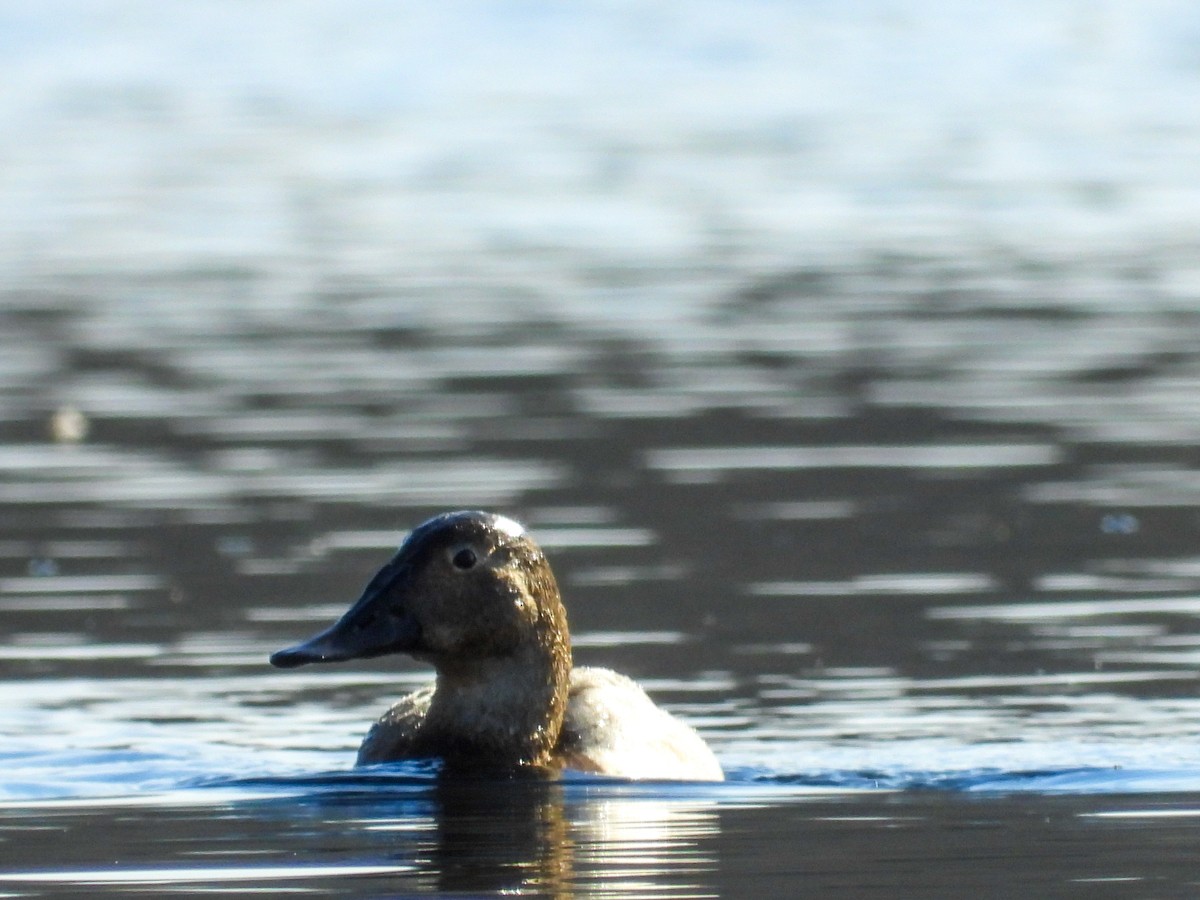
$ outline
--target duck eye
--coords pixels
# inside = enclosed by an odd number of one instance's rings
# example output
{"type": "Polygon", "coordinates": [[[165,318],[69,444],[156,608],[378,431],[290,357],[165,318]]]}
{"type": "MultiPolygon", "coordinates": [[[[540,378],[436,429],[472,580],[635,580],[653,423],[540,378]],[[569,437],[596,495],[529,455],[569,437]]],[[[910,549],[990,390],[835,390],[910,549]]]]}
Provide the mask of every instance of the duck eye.
{"type": "Polygon", "coordinates": [[[469,548],[463,548],[456,553],[452,559],[452,564],[457,568],[461,570],[467,570],[472,568],[477,562],[477,557],[474,551],[469,548]]]}

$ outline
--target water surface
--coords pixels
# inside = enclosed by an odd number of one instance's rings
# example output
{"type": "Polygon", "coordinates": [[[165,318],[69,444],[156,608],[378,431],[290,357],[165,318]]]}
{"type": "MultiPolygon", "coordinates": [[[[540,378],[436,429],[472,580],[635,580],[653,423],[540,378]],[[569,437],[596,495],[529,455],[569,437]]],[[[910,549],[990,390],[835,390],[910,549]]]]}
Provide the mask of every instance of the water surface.
{"type": "Polygon", "coordinates": [[[1199,789],[1197,473],[1200,307],[1195,265],[1195,14],[1182,3],[1086,15],[1013,1],[982,24],[925,4],[901,17],[884,8],[662,6],[658,14],[602,8],[388,12],[371,4],[309,5],[282,20],[266,6],[112,9],[75,2],[0,21],[10,80],[29,89],[1,97],[0,360],[0,894],[27,896],[235,893],[794,896],[801,887],[871,896],[1190,896],[1199,789]],[[549,553],[568,603],[577,661],[626,671],[705,734],[730,775],[726,785],[628,785],[599,780],[447,783],[422,764],[352,770],[360,736],[391,699],[429,676],[405,658],[279,673],[265,658],[338,616],[410,527],[439,510],[488,507],[523,520],[549,553]]]}

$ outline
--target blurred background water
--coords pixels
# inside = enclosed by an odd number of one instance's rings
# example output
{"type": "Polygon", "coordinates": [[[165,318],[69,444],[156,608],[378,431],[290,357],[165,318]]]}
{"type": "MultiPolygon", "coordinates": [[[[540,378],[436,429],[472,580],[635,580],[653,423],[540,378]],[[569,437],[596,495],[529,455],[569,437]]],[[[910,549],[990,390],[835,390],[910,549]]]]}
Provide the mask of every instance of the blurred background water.
{"type": "Polygon", "coordinates": [[[697,3],[57,2],[0,5],[0,272],[0,891],[16,896],[316,890],[354,896],[513,891],[530,895],[785,896],[823,887],[868,896],[1189,896],[1200,793],[1198,459],[1200,420],[1200,10],[1184,2],[704,2],[697,3]],[[578,661],[626,671],[705,733],[731,776],[726,786],[443,784],[422,765],[363,775],[350,770],[360,735],[391,698],[429,675],[408,659],[279,673],[265,656],[337,616],[409,527],[442,508],[492,508],[524,520],[549,553],[566,594],[578,661]]]}

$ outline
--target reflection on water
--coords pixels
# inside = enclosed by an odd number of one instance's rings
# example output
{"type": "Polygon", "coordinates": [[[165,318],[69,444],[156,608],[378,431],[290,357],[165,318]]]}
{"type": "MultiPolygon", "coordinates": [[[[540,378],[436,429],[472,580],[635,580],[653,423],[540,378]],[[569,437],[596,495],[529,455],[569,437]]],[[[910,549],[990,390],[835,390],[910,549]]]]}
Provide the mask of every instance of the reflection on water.
{"type": "Polygon", "coordinates": [[[236,883],[248,885],[265,881],[295,881],[310,884],[333,878],[347,878],[403,872],[405,868],[394,866],[341,866],[287,865],[243,867],[217,866],[185,868],[105,869],[45,872],[14,872],[0,873],[0,882],[41,886],[49,885],[93,888],[116,886],[131,893],[143,892],[136,889],[148,886],[154,892],[176,889],[193,891],[210,884],[236,883]]]}
{"type": "Polygon", "coordinates": [[[367,878],[369,887],[459,893],[511,893],[544,896],[715,896],[713,846],[719,835],[718,798],[684,791],[638,790],[598,780],[556,781],[444,781],[410,766],[410,773],[354,780],[339,776],[243,783],[239,789],[211,788],[148,797],[0,804],[0,813],[11,826],[32,831],[21,851],[36,860],[40,844],[72,835],[53,869],[18,869],[20,859],[7,859],[0,884],[24,897],[73,889],[194,892],[209,884],[252,889],[260,882],[291,882],[334,892],[367,878]],[[119,834],[133,817],[162,822],[168,829],[190,820],[193,840],[166,861],[140,862],[119,834]],[[294,860],[297,844],[308,847],[313,857],[294,860]],[[337,834],[338,846],[326,847],[329,836],[337,834]],[[106,817],[118,823],[106,830],[106,817]]]}
{"type": "MultiPolygon", "coordinates": [[[[436,873],[438,890],[464,892],[533,890],[551,896],[602,894],[606,896],[713,896],[704,885],[716,862],[697,846],[702,839],[711,842],[717,835],[718,824],[714,801],[671,797],[668,791],[656,796],[623,796],[620,789],[581,789],[581,796],[567,797],[572,788],[553,783],[534,789],[525,784],[490,785],[445,782],[436,788],[435,842],[429,851],[429,868],[436,873]]],[[[399,829],[411,833],[414,823],[407,817],[398,823],[399,829]]]]}
{"type": "Polygon", "coordinates": [[[614,785],[492,784],[446,792],[425,776],[409,775],[386,782],[282,784],[228,793],[209,788],[207,798],[176,796],[167,802],[35,803],[24,811],[2,808],[4,835],[21,834],[0,872],[0,888],[13,897],[112,896],[315,891],[331,896],[407,896],[419,894],[514,894],[520,896],[724,897],[752,884],[769,896],[785,896],[800,883],[814,890],[843,887],[867,897],[954,896],[961,890],[1052,888],[1051,895],[1067,895],[1105,883],[1133,884],[1156,895],[1163,886],[1186,885],[1195,868],[1191,845],[1177,839],[1198,814],[1194,801],[1166,795],[966,798],[955,790],[915,792],[846,791],[794,794],[726,788],[714,796],[659,796],[614,785]],[[145,833],[188,836],[186,841],[146,844],[145,833]]]}

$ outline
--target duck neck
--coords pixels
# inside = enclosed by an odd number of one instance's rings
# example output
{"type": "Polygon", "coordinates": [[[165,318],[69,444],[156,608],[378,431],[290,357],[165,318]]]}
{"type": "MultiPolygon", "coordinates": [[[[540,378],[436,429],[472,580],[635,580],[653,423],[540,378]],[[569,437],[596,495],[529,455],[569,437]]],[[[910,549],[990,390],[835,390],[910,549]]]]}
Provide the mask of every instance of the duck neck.
{"type": "Polygon", "coordinates": [[[571,664],[569,647],[563,641],[525,645],[512,654],[473,660],[466,664],[438,667],[436,690],[426,717],[426,730],[448,765],[493,766],[504,768],[538,767],[547,765],[559,737],[566,705],[571,664]]]}

